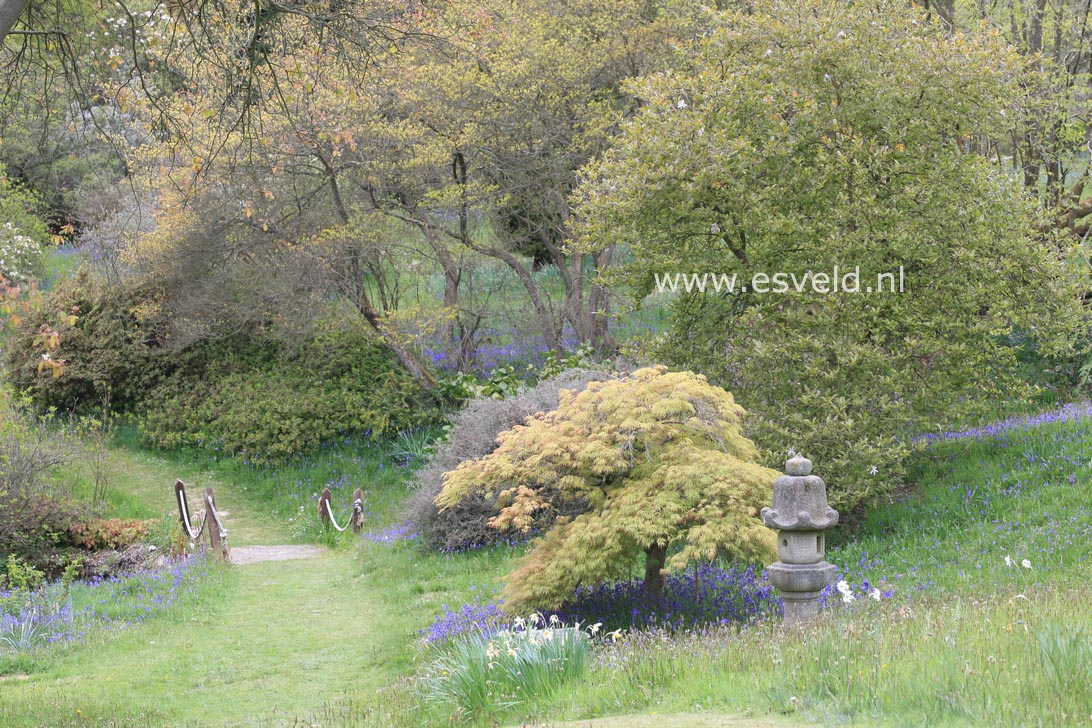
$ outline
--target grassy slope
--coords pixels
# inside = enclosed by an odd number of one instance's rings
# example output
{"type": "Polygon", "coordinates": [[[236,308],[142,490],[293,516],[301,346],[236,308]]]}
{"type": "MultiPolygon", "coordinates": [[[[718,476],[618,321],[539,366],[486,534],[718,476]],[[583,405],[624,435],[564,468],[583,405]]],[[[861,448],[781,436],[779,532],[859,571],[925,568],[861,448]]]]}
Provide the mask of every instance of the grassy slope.
{"type": "Polygon", "coordinates": [[[799,633],[782,633],[777,624],[760,625],[743,631],[689,636],[673,643],[641,638],[613,650],[581,686],[541,707],[541,714],[576,718],[627,712],[711,710],[785,716],[825,724],[894,725],[1092,725],[1092,609],[1085,594],[1092,535],[1092,419],[1020,429],[936,445],[918,459],[918,490],[911,497],[873,512],[857,535],[827,555],[855,585],[866,579],[896,593],[881,604],[866,598],[830,609],[814,627],[799,633]]]}
{"type": "MultiPolygon", "coordinates": [[[[575,719],[612,715],[728,714],[760,724],[799,723],[878,725],[1092,724],[1092,612],[1078,586],[1085,579],[1092,536],[1092,424],[1086,421],[1009,432],[996,439],[968,439],[936,446],[919,459],[917,494],[872,514],[859,533],[828,554],[855,584],[866,578],[896,592],[882,604],[866,599],[832,610],[811,630],[786,635],[774,624],[675,640],[633,639],[604,652],[585,680],[551,699],[498,716],[501,721],[575,719]]],[[[207,585],[199,601],[122,634],[41,657],[27,668],[29,678],[0,680],[0,725],[221,725],[293,725],[297,719],[322,725],[417,725],[421,716],[403,680],[421,656],[414,639],[446,602],[454,608],[497,584],[510,563],[502,550],[454,556],[424,556],[409,547],[365,543],[360,549],[339,549],[316,561],[267,564],[223,571],[207,585]]],[[[357,460],[350,447],[272,477],[220,466],[208,472],[127,450],[115,453],[119,490],[161,503],[157,488],[180,473],[198,485],[217,480],[218,500],[245,522],[253,519],[255,540],[305,538],[284,517],[318,485],[345,477],[367,483],[373,523],[387,524],[404,494],[404,471],[384,464],[382,452],[357,460]]],[[[605,725],[627,725],[635,719],[619,718],[605,725]]]]}
{"type": "MultiPolygon", "coordinates": [[[[321,558],[220,569],[196,600],[116,635],[96,635],[81,644],[50,651],[29,661],[0,661],[0,674],[13,672],[0,681],[0,725],[129,725],[293,725],[298,719],[336,726],[364,720],[388,721],[377,716],[385,704],[381,689],[412,671],[417,633],[445,603],[460,604],[471,597],[472,588],[495,575],[506,554],[483,553],[468,557],[441,557],[422,561],[413,549],[372,546],[364,549],[335,548],[321,558]]],[[[134,516],[174,518],[171,486],[178,475],[196,487],[213,486],[220,506],[231,512],[228,528],[232,545],[302,540],[318,530],[291,532],[294,524],[314,520],[309,499],[305,517],[282,518],[300,500],[289,493],[273,499],[262,497],[271,489],[294,485],[301,493],[351,470],[334,455],[273,476],[218,467],[211,470],[127,449],[112,451],[106,461],[113,483],[110,499],[134,516]]],[[[387,513],[402,496],[405,472],[372,460],[358,464],[357,476],[369,475],[371,512],[387,513]]]]}

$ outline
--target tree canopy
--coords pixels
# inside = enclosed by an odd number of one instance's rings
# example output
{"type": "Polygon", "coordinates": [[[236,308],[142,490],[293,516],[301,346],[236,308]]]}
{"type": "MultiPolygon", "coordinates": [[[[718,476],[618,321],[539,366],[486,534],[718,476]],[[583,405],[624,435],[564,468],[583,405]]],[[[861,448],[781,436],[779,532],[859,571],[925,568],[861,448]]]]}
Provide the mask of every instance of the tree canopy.
{"type": "Polygon", "coordinates": [[[487,457],[463,463],[445,476],[445,485],[435,502],[443,511],[473,493],[493,493],[502,509],[491,525],[529,530],[538,512],[562,502],[581,501],[586,507],[577,517],[560,517],[506,581],[504,593],[508,608],[553,608],[572,596],[577,587],[627,577],[642,554],[645,558],[646,597],[654,600],[663,593],[663,569],[678,570],[695,561],[709,560],[721,555],[752,561],[771,555],[774,534],[757,519],[758,510],[770,501],[777,472],[758,465],[755,445],[740,434],[744,413],[730,394],[691,372],[669,372],[663,367],[652,367],[617,380],[590,383],[583,392],[563,392],[557,410],[535,416],[498,437],[499,447],[487,457]]]}
{"type": "Polygon", "coordinates": [[[670,361],[707,373],[711,380],[731,389],[756,415],[749,430],[775,463],[792,447],[811,456],[831,484],[834,504],[847,509],[900,481],[905,432],[924,429],[1020,390],[1013,347],[1029,337],[1045,350],[1065,348],[1078,320],[1078,286],[1087,272],[1071,245],[1045,234],[1018,182],[974,151],[978,140],[1001,136],[1028,70],[1026,60],[995,31],[952,34],[907,3],[810,1],[762,3],[748,13],[718,13],[711,31],[695,44],[689,69],[645,77],[629,86],[645,103],[601,160],[586,169],[579,205],[584,248],[626,244],[633,255],[622,276],[640,298],[654,289],[655,278],[682,272],[739,274],[735,291],[679,292],[670,334],[655,351],[670,361]],[[835,272],[860,270],[860,293],[820,293],[807,286],[766,293],[755,290],[763,276],[835,272]],[[902,291],[880,290],[883,272],[903,281],[902,291]]]}

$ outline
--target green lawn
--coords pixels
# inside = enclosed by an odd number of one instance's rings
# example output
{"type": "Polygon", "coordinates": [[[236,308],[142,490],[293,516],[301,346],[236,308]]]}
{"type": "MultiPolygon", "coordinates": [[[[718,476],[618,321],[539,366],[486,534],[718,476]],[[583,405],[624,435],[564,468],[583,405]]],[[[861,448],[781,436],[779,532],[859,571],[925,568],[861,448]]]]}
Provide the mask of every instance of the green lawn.
{"type": "MultiPolygon", "coordinates": [[[[77,644],[55,647],[27,658],[0,655],[0,726],[246,726],[392,724],[384,715],[396,709],[403,718],[412,708],[403,692],[387,690],[413,671],[420,631],[444,603],[461,604],[473,595],[472,588],[493,581],[508,557],[507,552],[484,552],[464,557],[423,557],[413,548],[365,543],[357,548],[350,534],[323,537],[333,548],[320,558],[217,568],[194,596],[145,622],[120,631],[96,632],[77,644]]],[[[320,532],[314,524],[294,529],[301,521],[316,520],[311,500],[300,514],[291,493],[269,498],[270,490],[288,483],[303,491],[334,477],[371,477],[369,529],[388,524],[404,491],[405,469],[380,467],[374,459],[357,461],[349,447],[272,474],[238,469],[233,465],[163,457],[130,448],[113,449],[105,460],[111,483],[107,499],[133,517],[159,516],[174,522],[173,483],[180,476],[191,486],[191,503],[205,485],[215,488],[218,506],[227,511],[231,545],[287,543],[320,532]]]]}
{"type": "MultiPolygon", "coordinates": [[[[585,677],[551,697],[492,714],[463,718],[480,726],[596,719],[584,726],[675,725],[1092,725],[1092,612],[1083,591],[1092,536],[1092,423],[1060,422],[935,444],[915,457],[916,492],[873,512],[853,533],[844,528],[829,556],[854,585],[866,580],[894,594],[880,603],[863,597],[851,605],[838,604],[807,630],[785,633],[776,622],[677,636],[633,635],[599,650],[585,677]]],[[[379,726],[451,724],[444,712],[421,705],[409,679],[429,658],[417,636],[446,605],[455,608],[497,588],[513,555],[502,549],[455,555],[424,554],[412,546],[323,536],[331,548],[322,558],[215,569],[195,593],[149,621],[25,657],[0,657],[0,726],[379,726]]],[[[317,539],[316,527],[295,528],[300,521],[313,520],[308,494],[327,480],[368,481],[370,529],[392,524],[405,491],[406,470],[392,466],[381,445],[362,459],[356,446],[347,446],[273,474],[243,470],[232,464],[174,460],[127,448],[110,451],[114,500],[135,511],[174,517],[169,486],[179,474],[197,487],[213,483],[220,504],[233,515],[232,544],[317,539]],[[306,500],[303,516],[294,504],[306,500]]]]}

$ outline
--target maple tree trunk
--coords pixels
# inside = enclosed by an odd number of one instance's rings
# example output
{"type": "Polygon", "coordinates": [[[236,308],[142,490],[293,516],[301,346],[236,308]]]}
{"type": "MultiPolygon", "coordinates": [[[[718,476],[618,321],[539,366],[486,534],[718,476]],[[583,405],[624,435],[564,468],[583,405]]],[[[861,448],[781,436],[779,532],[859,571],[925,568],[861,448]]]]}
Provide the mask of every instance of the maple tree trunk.
{"type": "Polygon", "coordinates": [[[666,545],[653,544],[645,550],[646,557],[644,583],[644,600],[647,606],[654,606],[662,600],[665,587],[665,579],[663,571],[666,561],[666,545]]]}

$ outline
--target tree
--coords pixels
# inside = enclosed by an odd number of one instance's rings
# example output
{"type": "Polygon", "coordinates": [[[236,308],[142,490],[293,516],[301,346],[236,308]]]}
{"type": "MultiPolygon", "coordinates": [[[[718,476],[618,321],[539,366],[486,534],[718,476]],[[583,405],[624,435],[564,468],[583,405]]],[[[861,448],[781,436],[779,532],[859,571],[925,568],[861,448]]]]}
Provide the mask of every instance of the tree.
{"type": "Polygon", "coordinates": [[[639,299],[675,274],[695,271],[738,276],[736,287],[676,292],[671,330],[655,351],[672,363],[696,369],[736,393],[754,415],[747,427],[772,465],[792,447],[812,457],[830,485],[833,505],[848,511],[902,482],[904,456],[914,435],[1029,393],[1016,371],[1015,348],[1028,339],[1047,350],[1064,350],[1082,320],[1075,293],[1085,271],[1070,247],[1044,240],[1037,232],[1034,206],[1023,197],[1019,182],[970,150],[972,137],[994,135],[1005,128],[1007,107],[1025,75],[1026,61],[995,32],[952,33],[903,2],[770,1],[757,4],[751,13],[716,13],[711,31],[696,44],[689,72],[645,77],[630,88],[645,104],[601,161],[588,170],[580,194],[581,242],[589,248],[627,244],[634,260],[614,284],[627,284],[639,299]],[[859,270],[860,292],[830,292],[835,265],[842,275],[859,270]]]}
{"type": "Polygon", "coordinates": [[[624,379],[591,383],[580,393],[563,391],[557,410],[535,416],[498,437],[499,447],[487,457],[463,463],[448,475],[436,502],[443,511],[473,493],[494,494],[501,512],[490,524],[498,528],[514,527],[527,531],[539,512],[566,502],[582,502],[585,511],[572,518],[560,517],[506,581],[504,595],[508,608],[555,608],[572,596],[578,586],[627,577],[639,556],[644,555],[646,599],[654,603],[663,596],[664,570],[679,570],[694,561],[714,559],[719,553],[742,559],[768,558],[773,548],[773,534],[756,518],[760,508],[770,501],[777,473],[756,463],[757,449],[740,434],[744,413],[729,393],[708,383],[704,377],[688,372],[669,373],[664,366],[639,370],[624,379]]]}
{"type": "Polygon", "coordinates": [[[570,194],[578,180],[578,169],[605,149],[619,120],[633,109],[633,99],[621,91],[622,80],[666,66],[672,57],[671,41],[687,27],[688,15],[654,8],[642,0],[581,0],[569,3],[535,0],[531,2],[453,3],[462,33],[449,45],[418,46],[410,68],[398,75],[397,115],[416,128],[416,142],[399,167],[412,166],[430,182],[421,195],[379,195],[396,213],[420,221],[422,212],[447,213],[449,224],[426,223],[451,245],[497,261],[514,272],[546,343],[560,352],[567,332],[577,341],[608,350],[613,345],[607,328],[610,301],[595,275],[610,265],[613,250],[574,253],[566,248],[570,235],[570,194]],[[548,267],[557,273],[562,292],[554,296],[536,273],[548,267]]]}

